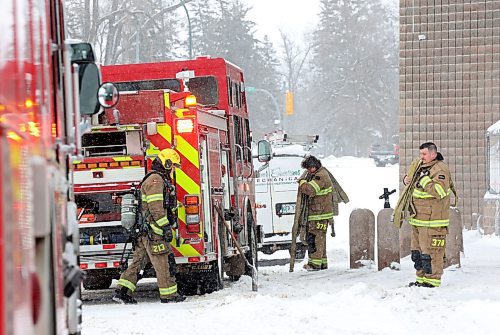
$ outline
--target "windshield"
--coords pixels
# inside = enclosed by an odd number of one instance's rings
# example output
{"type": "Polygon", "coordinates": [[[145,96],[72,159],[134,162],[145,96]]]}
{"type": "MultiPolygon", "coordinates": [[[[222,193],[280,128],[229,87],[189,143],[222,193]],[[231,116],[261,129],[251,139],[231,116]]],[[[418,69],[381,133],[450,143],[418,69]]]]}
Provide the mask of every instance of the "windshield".
{"type": "Polygon", "coordinates": [[[212,105],[217,105],[219,100],[218,93],[217,81],[215,77],[211,76],[204,77],[195,77],[190,79],[188,85],[190,93],[191,92],[195,95],[199,104],[207,106],[212,105]]]}
{"type": "Polygon", "coordinates": [[[97,132],[87,133],[82,136],[82,145],[84,156],[88,157],[126,155],[142,155],[142,140],[139,131],[114,131],[112,132],[97,132]]]}
{"type": "Polygon", "coordinates": [[[114,83],[120,92],[126,91],[152,90],[164,89],[168,89],[177,92],[181,92],[181,87],[179,79],[159,79],[157,80],[149,80],[128,82],[124,82],[114,83]]]}

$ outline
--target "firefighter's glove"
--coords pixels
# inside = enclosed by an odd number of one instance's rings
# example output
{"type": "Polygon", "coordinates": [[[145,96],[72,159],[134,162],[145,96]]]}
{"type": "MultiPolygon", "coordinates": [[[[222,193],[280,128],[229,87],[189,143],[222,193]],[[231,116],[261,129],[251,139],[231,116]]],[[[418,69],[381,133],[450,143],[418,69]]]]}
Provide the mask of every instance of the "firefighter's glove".
{"type": "Polygon", "coordinates": [[[170,243],[173,239],[173,237],[171,225],[167,225],[163,227],[162,228],[164,239],[167,243],[170,243]]]}

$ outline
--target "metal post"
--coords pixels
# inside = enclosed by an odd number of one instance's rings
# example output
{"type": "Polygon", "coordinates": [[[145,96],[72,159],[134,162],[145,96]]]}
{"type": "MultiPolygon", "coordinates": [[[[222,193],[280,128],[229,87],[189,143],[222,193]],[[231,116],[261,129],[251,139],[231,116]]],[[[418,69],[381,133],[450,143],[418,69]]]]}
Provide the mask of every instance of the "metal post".
{"type": "Polygon", "coordinates": [[[189,43],[189,58],[191,59],[193,58],[192,49],[192,32],[191,21],[189,13],[184,0],[182,0],[181,3],[186,13],[187,18],[188,22],[189,43]]]}

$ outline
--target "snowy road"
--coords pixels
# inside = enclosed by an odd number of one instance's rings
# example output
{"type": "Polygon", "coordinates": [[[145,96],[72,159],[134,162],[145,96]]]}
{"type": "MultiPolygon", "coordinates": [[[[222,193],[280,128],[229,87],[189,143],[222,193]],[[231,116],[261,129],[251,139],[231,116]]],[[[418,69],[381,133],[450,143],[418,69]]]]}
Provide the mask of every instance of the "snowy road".
{"type": "MultiPolygon", "coordinates": [[[[288,264],[259,268],[259,292],[251,292],[251,279],[245,276],[237,283],[225,282],[224,290],[209,295],[189,297],[184,303],[163,305],[158,302],[155,283],[149,282],[139,286],[138,305],[119,305],[110,301],[112,290],[89,293],[84,291],[84,297],[92,297],[93,301],[83,301],[83,335],[110,334],[218,334],[409,334],[433,333],[438,334],[499,334],[500,326],[496,317],[500,308],[500,239],[496,237],[482,237],[475,231],[464,233],[464,255],[461,268],[452,267],[445,270],[442,287],[437,289],[404,287],[408,282],[414,280],[413,265],[408,257],[402,260],[400,271],[384,270],[378,273],[375,267],[350,271],[348,257],[348,216],[353,208],[366,207],[378,211],[384,204],[378,199],[383,187],[398,188],[398,167],[376,168],[370,159],[325,159],[324,164],[331,169],[351,198],[351,204],[341,207],[341,214],[336,221],[337,238],[327,237],[329,270],[309,273],[300,270],[301,264],[296,265],[296,272],[288,273],[288,264]]],[[[287,252],[281,251],[273,256],[286,259],[287,252]]],[[[390,200],[394,206],[395,197],[390,200]]]]}

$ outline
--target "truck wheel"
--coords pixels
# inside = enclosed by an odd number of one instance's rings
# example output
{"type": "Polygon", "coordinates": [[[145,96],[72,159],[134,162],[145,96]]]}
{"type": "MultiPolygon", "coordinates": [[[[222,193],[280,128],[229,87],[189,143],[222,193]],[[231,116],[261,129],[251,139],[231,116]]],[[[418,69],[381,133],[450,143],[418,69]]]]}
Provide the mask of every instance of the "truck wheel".
{"type": "MultiPolygon", "coordinates": [[[[249,216],[250,220],[247,221],[248,229],[248,235],[249,239],[248,244],[250,248],[250,250],[246,253],[246,257],[249,263],[255,267],[256,270],[258,266],[257,242],[255,229],[252,215],[250,213],[249,216]]],[[[245,275],[252,276],[252,268],[246,265],[245,268],[245,275]]]]}
{"type": "Polygon", "coordinates": [[[101,273],[95,274],[88,273],[86,277],[83,281],[83,287],[87,290],[94,290],[107,289],[111,286],[112,280],[112,276],[106,275],[101,273]]]}
{"type": "Polygon", "coordinates": [[[200,284],[200,294],[209,294],[219,290],[223,287],[222,282],[220,277],[218,263],[214,262],[211,270],[207,273],[202,276],[203,279],[200,284]]]}

